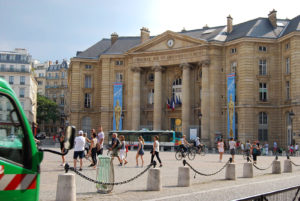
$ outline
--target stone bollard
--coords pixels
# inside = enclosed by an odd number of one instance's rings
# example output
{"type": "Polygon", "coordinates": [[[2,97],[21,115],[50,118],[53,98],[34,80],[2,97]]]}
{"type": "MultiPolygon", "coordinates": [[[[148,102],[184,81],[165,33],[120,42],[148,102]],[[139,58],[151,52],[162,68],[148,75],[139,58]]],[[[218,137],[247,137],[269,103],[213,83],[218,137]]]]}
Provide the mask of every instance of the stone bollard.
{"type": "Polygon", "coordinates": [[[190,168],[188,167],[179,167],[178,170],[178,186],[181,187],[189,187],[190,185],[190,168]]]}
{"type": "Polygon", "coordinates": [[[281,174],[281,165],[280,161],[276,160],[274,160],[272,166],[272,174],[281,174]]]}
{"type": "Polygon", "coordinates": [[[160,191],[162,187],[161,178],[161,173],[159,168],[150,168],[149,170],[147,182],[147,190],[150,191],[160,191]]]}
{"type": "Polygon", "coordinates": [[[246,178],[253,178],[253,164],[249,162],[245,163],[244,162],[243,171],[243,177],[246,178]]]}
{"type": "Polygon", "coordinates": [[[226,167],[225,179],[230,180],[236,180],[236,176],[235,165],[234,163],[229,163],[226,167]]]}
{"type": "Polygon", "coordinates": [[[288,173],[292,172],[292,164],[290,159],[286,159],[284,162],[284,172],[288,173]]]}
{"type": "Polygon", "coordinates": [[[75,175],[70,173],[64,173],[66,174],[62,174],[58,175],[57,188],[56,197],[56,201],[76,201],[76,190],[75,179],[75,175]]]}

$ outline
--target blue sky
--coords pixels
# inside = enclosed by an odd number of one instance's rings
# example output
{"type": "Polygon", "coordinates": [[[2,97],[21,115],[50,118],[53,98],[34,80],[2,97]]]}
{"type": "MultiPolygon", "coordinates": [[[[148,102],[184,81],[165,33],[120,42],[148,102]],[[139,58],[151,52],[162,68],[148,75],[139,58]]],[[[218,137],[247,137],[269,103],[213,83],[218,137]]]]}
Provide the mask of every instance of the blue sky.
{"type": "Polygon", "coordinates": [[[106,1],[97,0],[0,0],[0,17],[1,21],[0,42],[0,50],[12,50],[17,47],[28,49],[33,58],[41,61],[69,59],[75,55],[77,51],[85,50],[103,38],[110,38],[111,33],[116,32],[121,36],[136,36],[140,34],[140,27],[148,27],[152,35],[160,34],[167,30],[180,31],[184,26],[186,30],[201,28],[206,24],[210,26],[226,25],[226,18],[230,13],[233,18],[233,23],[235,24],[259,17],[266,17],[273,8],[277,10],[277,14],[278,18],[292,18],[300,14],[299,3],[295,0],[291,0],[288,4],[283,1],[275,0],[254,0],[250,1],[232,0],[222,1],[212,0],[208,1],[194,0],[113,0],[106,1]]]}

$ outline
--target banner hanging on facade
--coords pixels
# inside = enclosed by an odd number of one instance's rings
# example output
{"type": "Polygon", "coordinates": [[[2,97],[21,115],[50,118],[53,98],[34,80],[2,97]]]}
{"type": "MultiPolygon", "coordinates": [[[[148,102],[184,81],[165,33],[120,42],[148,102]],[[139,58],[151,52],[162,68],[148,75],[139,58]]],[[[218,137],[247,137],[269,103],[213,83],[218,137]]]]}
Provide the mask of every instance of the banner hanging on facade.
{"type": "Polygon", "coordinates": [[[114,93],[113,100],[113,130],[119,131],[117,130],[122,130],[122,121],[121,117],[122,113],[122,83],[114,83],[113,86],[113,95],[114,93]]]}
{"type": "Polygon", "coordinates": [[[227,118],[227,132],[228,138],[235,138],[235,92],[235,73],[233,73],[227,75],[227,118]]]}

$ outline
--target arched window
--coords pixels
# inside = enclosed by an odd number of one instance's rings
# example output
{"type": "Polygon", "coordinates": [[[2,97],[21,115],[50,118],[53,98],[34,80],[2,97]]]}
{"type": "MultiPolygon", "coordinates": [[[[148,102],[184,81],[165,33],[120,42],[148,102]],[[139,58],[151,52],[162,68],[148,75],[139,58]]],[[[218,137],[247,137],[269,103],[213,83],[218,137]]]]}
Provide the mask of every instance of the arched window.
{"type": "Polygon", "coordinates": [[[172,85],[172,98],[174,98],[176,104],[177,103],[178,105],[178,101],[181,102],[182,98],[181,91],[182,93],[182,82],[181,78],[179,78],[175,80],[174,81],[172,85]]]}
{"type": "Polygon", "coordinates": [[[267,141],[268,139],[268,118],[267,113],[263,112],[261,112],[259,113],[259,117],[258,134],[258,140],[261,141],[267,141]]]}
{"type": "Polygon", "coordinates": [[[89,117],[85,117],[83,118],[82,119],[82,130],[87,133],[88,133],[89,136],[91,132],[91,118],[89,117]]]}

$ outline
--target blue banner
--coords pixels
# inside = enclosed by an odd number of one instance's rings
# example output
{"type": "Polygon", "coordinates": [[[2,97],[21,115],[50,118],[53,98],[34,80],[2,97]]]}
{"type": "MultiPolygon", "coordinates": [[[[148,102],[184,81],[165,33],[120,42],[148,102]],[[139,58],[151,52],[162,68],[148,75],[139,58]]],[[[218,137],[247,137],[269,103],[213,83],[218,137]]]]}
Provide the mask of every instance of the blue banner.
{"type": "Polygon", "coordinates": [[[233,138],[235,139],[235,100],[235,73],[233,73],[227,75],[227,132],[228,138],[233,138]]]}
{"type": "Polygon", "coordinates": [[[113,99],[113,130],[119,131],[117,130],[122,130],[122,95],[122,83],[114,83],[113,86],[114,86],[113,91],[114,94],[113,99]]]}

